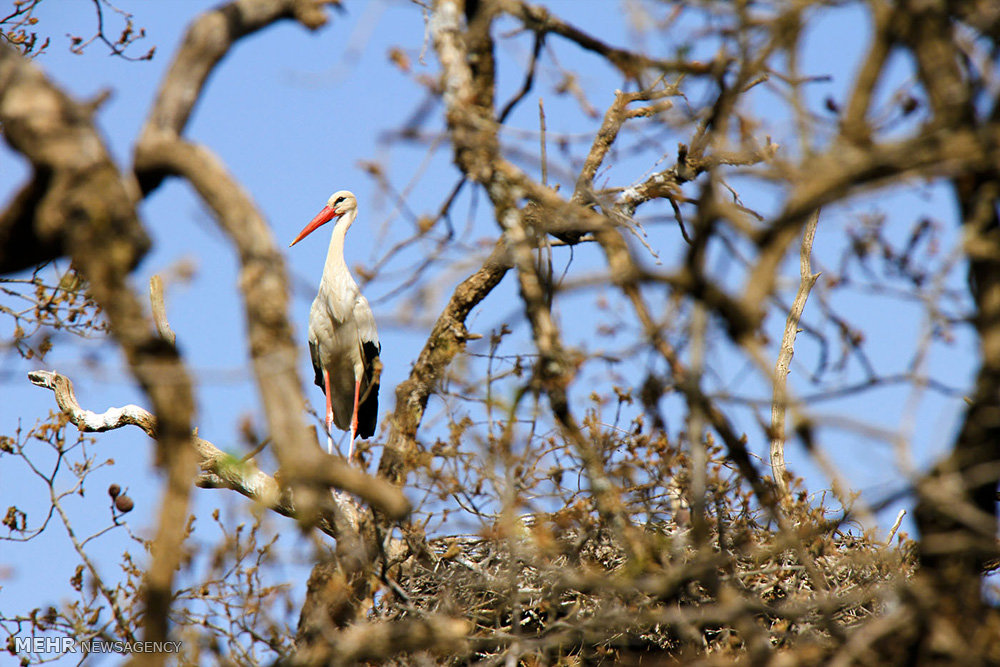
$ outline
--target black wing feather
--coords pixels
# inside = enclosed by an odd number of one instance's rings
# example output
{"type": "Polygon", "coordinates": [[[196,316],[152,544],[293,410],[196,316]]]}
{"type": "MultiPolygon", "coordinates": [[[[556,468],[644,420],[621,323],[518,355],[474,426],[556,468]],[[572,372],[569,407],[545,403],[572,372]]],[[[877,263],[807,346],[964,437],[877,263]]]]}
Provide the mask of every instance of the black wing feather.
{"type": "Polygon", "coordinates": [[[377,424],[379,382],[375,375],[375,366],[380,354],[380,344],[372,341],[364,341],[362,345],[362,354],[364,362],[364,370],[366,390],[360,401],[358,409],[358,435],[363,438],[369,438],[374,434],[377,424]]]}
{"type": "Polygon", "coordinates": [[[325,384],[323,378],[322,368],[319,353],[318,343],[309,339],[309,348],[315,375],[314,383],[325,393],[325,384]]]}

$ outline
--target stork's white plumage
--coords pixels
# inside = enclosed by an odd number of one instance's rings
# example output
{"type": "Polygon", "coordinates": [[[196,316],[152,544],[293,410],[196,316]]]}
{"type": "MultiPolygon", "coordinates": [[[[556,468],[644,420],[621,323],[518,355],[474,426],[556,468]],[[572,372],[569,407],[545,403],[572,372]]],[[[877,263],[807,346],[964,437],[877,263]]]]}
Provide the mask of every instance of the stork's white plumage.
{"type": "Polygon", "coordinates": [[[379,384],[376,374],[380,344],[374,318],[367,299],[362,295],[345,262],[344,247],[346,232],[357,217],[357,200],[351,192],[342,190],[333,194],[326,205],[292,242],[291,247],[324,224],[335,218],[337,222],[333,230],[318,293],[311,306],[308,331],[309,346],[317,384],[326,394],[326,425],[328,436],[328,451],[332,453],[333,443],[330,434],[333,424],[351,434],[348,459],[353,458],[355,436],[367,438],[375,433],[379,384]]]}

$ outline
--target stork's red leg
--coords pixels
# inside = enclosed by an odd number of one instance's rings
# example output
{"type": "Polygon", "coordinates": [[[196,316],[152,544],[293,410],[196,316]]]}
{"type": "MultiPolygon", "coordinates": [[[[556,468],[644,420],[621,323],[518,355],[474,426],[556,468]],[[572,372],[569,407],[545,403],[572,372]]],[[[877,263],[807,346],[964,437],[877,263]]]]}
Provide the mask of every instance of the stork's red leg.
{"type": "Polygon", "coordinates": [[[332,455],[333,445],[332,437],[333,415],[333,411],[332,407],[329,374],[327,370],[323,369],[323,377],[325,385],[326,409],[325,423],[328,439],[328,453],[332,455]]]}
{"type": "Polygon", "coordinates": [[[360,380],[357,380],[355,387],[353,409],[351,423],[350,443],[349,450],[348,460],[349,462],[353,459],[354,445],[354,441],[356,436],[358,425],[359,396],[360,394],[360,380]]]}

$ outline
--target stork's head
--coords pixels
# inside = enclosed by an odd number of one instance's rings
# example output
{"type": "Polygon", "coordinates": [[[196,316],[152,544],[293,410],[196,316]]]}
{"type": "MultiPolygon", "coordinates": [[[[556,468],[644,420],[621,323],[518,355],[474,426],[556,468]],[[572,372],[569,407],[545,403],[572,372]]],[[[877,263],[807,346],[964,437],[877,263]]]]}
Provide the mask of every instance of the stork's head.
{"type": "Polygon", "coordinates": [[[345,190],[340,190],[331,195],[326,205],[300,233],[290,244],[291,247],[324,224],[335,218],[347,216],[345,219],[349,225],[353,220],[357,210],[357,200],[352,192],[345,190]]]}

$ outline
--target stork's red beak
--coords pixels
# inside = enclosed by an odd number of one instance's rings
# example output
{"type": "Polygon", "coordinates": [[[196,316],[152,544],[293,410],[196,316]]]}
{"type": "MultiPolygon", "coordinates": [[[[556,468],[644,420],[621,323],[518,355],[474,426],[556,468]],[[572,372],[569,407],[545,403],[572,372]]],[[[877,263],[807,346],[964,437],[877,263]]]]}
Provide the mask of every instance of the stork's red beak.
{"type": "Polygon", "coordinates": [[[330,206],[325,206],[313,219],[298,235],[290,244],[289,247],[293,246],[312,232],[338,215],[334,207],[330,206]]]}

